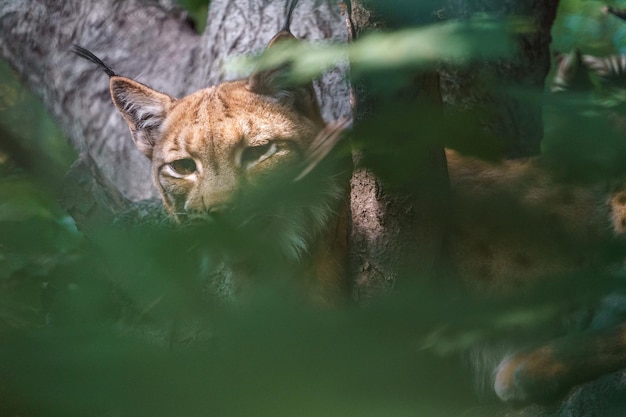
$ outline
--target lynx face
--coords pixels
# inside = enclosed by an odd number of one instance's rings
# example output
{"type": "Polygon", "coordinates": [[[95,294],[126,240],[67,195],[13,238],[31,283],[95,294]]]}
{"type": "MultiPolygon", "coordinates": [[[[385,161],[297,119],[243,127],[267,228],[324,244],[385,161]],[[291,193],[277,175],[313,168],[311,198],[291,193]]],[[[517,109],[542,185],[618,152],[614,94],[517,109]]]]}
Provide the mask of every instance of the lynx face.
{"type": "Polygon", "coordinates": [[[168,211],[178,220],[216,214],[232,206],[240,192],[267,179],[290,174],[294,180],[298,171],[305,162],[310,147],[325,127],[312,95],[307,91],[279,92],[274,95],[259,93],[250,80],[230,82],[198,91],[182,99],[177,100],[124,77],[112,77],[111,88],[114,101],[128,123],[135,142],[140,150],[152,160],[153,177],[168,211]]]}
{"type": "MultiPolygon", "coordinates": [[[[152,162],[153,179],[167,210],[177,222],[218,217],[241,207],[247,196],[269,184],[289,185],[300,179],[310,182],[308,173],[334,149],[345,123],[324,124],[312,84],[296,87],[283,85],[284,69],[256,72],[245,80],[234,81],[203,89],[181,99],[176,99],[128,78],[119,76],[89,52],[78,50],[79,54],[103,66],[110,76],[110,89],[113,101],[128,124],[135,144],[152,162]]],[[[346,201],[349,169],[341,165],[323,174],[315,193],[304,202],[300,201],[275,203],[264,213],[244,213],[256,218],[270,234],[281,252],[291,259],[300,259],[303,254],[315,252],[317,243],[335,227],[334,222],[346,201]]],[[[280,32],[270,43],[294,36],[287,32],[280,32]]],[[[301,189],[309,184],[299,184],[301,189]]]]}

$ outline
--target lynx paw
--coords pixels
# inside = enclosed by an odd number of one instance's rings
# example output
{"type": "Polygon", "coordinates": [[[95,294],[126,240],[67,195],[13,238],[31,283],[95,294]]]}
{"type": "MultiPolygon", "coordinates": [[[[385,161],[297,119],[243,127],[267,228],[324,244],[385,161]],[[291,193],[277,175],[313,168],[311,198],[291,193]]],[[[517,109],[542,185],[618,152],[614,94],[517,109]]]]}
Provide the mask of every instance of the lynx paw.
{"type": "Polygon", "coordinates": [[[529,392],[525,389],[524,382],[525,367],[524,361],[514,356],[510,356],[501,361],[495,371],[494,389],[498,397],[503,401],[509,403],[521,404],[529,401],[530,397],[529,392]]]}
{"type": "Polygon", "coordinates": [[[568,385],[564,383],[568,374],[568,367],[556,358],[553,351],[548,346],[533,351],[510,356],[503,359],[496,369],[495,373],[494,390],[502,401],[516,405],[521,405],[533,402],[538,403],[550,402],[559,397],[563,389],[568,385]]]}

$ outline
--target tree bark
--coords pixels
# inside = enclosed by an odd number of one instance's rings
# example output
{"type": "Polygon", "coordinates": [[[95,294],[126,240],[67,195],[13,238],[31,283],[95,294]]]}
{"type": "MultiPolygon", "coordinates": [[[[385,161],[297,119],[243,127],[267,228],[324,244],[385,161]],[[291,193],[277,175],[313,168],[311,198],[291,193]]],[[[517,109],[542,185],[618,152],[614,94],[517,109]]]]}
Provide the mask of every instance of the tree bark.
{"type": "Polygon", "coordinates": [[[447,0],[438,15],[447,18],[465,18],[474,13],[486,13],[504,18],[509,17],[519,17],[527,19],[533,29],[530,33],[517,35],[512,59],[474,65],[466,70],[449,68],[442,72],[442,93],[446,103],[466,109],[481,106],[486,109],[488,114],[483,123],[500,142],[501,152],[505,157],[525,157],[539,154],[543,132],[541,92],[550,66],[550,57],[551,29],[559,4],[559,0],[515,0],[493,1],[447,0]],[[523,94],[529,91],[538,93],[534,95],[523,94]]]}
{"type": "MultiPolygon", "coordinates": [[[[443,148],[439,146],[415,147],[415,143],[425,142],[423,133],[413,125],[398,127],[389,125],[389,118],[377,118],[379,114],[392,114],[397,111],[403,111],[407,118],[418,114],[421,110],[437,112],[442,109],[438,74],[434,72],[410,74],[411,83],[390,96],[388,91],[374,88],[375,80],[362,77],[353,85],[354,119],[355,140],[359,142],[361,150],[354,155],[356,169],[353,176],[351,199],[352,210],[351,259],[352,273],[355,278],[356,298],[366,300],[392,288],[403,277],[417,278],[422,284],[441,274],[439,267],[443,264],[448,196],[448,183],[446,162],[443,148]],[[412,165],[417,167],[406,172],[400,183],[382,180],[370,167],[373,160],[375,165],[392,167],[398,164],[412,165]],[[386,156],[370,151],[382,138],[367,133],[383,129],[389,147],[395,151],[386,156]],[[404,153],[411,154],[409,158],[397,158],[404,153]]],[[[384,12],[391,4],[371,1],[348,2],[350,14],[348,25],[351,40],[356,41],[364,34],[374,31],[400,29],[404,23],[384,12]]],[[[395,74],[375,73],[374,78],[393,78],[395,74]]],[[[432,23],[432,19],[417,16],[421,22],[432,23]]]]}

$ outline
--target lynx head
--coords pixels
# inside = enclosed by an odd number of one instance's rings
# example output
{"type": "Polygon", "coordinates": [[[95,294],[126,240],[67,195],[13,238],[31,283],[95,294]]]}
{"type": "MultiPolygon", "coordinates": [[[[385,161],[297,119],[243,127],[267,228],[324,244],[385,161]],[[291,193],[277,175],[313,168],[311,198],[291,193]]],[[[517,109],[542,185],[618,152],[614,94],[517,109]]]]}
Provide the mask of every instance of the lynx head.
{"type": "MultiPolygon", "coordinates": [[[[90,52],[75,46],[77,54],[101,65],[110,77],[110,92],[115,105],[129,126],[132,137],[139,150],[151,160],[154,182],[162,197],[166,210],[178,221],[193,218],[214,216],[232,206],[240,193],[249,187],[271,178],[290,176],[292,180],[316,163],[326,152],[319,153],[319,148],[332,148],[339,135],[338,125],[326,126],[321,116],[312,84],[297,86],[285,85],[285,68],[257,71],[247,79],[229,82],[203,89],[180,99],[176,99],[131,79],[117,75],[90,52]]],[[[289,31],[282,31],[271,40],[269,47],[293,36],[289,31]]]]}

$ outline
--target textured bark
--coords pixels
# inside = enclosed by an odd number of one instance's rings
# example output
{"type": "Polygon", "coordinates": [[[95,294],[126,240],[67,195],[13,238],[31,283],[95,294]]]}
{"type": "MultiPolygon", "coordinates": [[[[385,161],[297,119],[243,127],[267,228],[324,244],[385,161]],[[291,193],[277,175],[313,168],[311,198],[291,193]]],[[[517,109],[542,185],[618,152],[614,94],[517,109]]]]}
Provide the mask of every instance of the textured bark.
{"type": "MultiPolygon", "coordinates": [[[[423,280],[438,276],[442,258],[446,231],[446,208],[448,201],[448,184],[446,163],[443,148],[432,147],[416,153],[412,162],[416,167],[400,185],[379,179],[368,167],[368,159],[380,157],[368,154],[368,140],[377,141],[381,138],[366,138],[363,151],[355,154],[355,164],[358,168],[353,175],[351,200],[353,220],[351,241],[352,249],[351,265],[356,284],[357,298],[367,299],[393,287],[400,277],[408,275],[423,280]]],[[[438,76],[435,72],[410,74],[413,82],[389,98],[386,91],[375,91],[369,86],[373,83],[364,76],[354,86],[354,112],[356,141],[360,132],[365,133],[377,113],[400,107],[418,112],[421,106],[441,107],[438,76]]],[[[398,29],[403,24],[380,11],[375,2],[351,2],[351,17],[348,24],[351,39],[356,40],[365,33],[385,29],[398,29]]],[[[401,151],[407,148],[407,144],[420,142],[423,133],[412,125],[408,131],[388,127],[389,146],[397,146],[401,151]]],[[[392,154],[391,160],[378,161],[388,167],[398,163],[392,154]]],[[[395,74],[383,74],[390,77],[395,74]]]]}
{"type": "Polygon", "coordinates": [[[503,17],[519,17],[526,18],[535,30],[529,33],[517,36],[512,59],[493,63],[480,64],[466,70],[450,68],[446,71],[442,71],[442,93],[446,103],[465,108],[483,107],[489,112],[484,123],[500,142],[503,154],[510,157],[521,157],[539,154],[543,132],[542,113],[542,103],[539,96],[531,97],[520,93],[529,91],[541,92],[550,66],[550,55],[549,50],[551,39],[550,29],[555,18],[559,0],[514,0],[492,1],[450,0],[445,2],[438,16],[446,18],[465,18],[474,13],[483,13],[503,17]]]}
{"type": "Polygon", "coordinates": [[[156,4],[138,1],[118,2],[108,0],[95,2],[73,0],[60,2],[18,1],[3,1],[0,5],[0,53],[16,70],[30,88],[43,98],[44,103],[50,112],[59,122],[74,147],[81,152],[89,152],[104,172],[123,193],[132,199],[145,198],[154,195],[151,184],[148,161],[138,152],[129,137],[127,128],[110,103],[107,77],[88,63],[79,61],[68,51],[74,43],[91,48],[120,73],[135,77],[171,94],[180,94],[187,88],[185,81],[193,70],[191,63],[193,51],[199,44],[199,38],[182,18],[156,4]]]}

